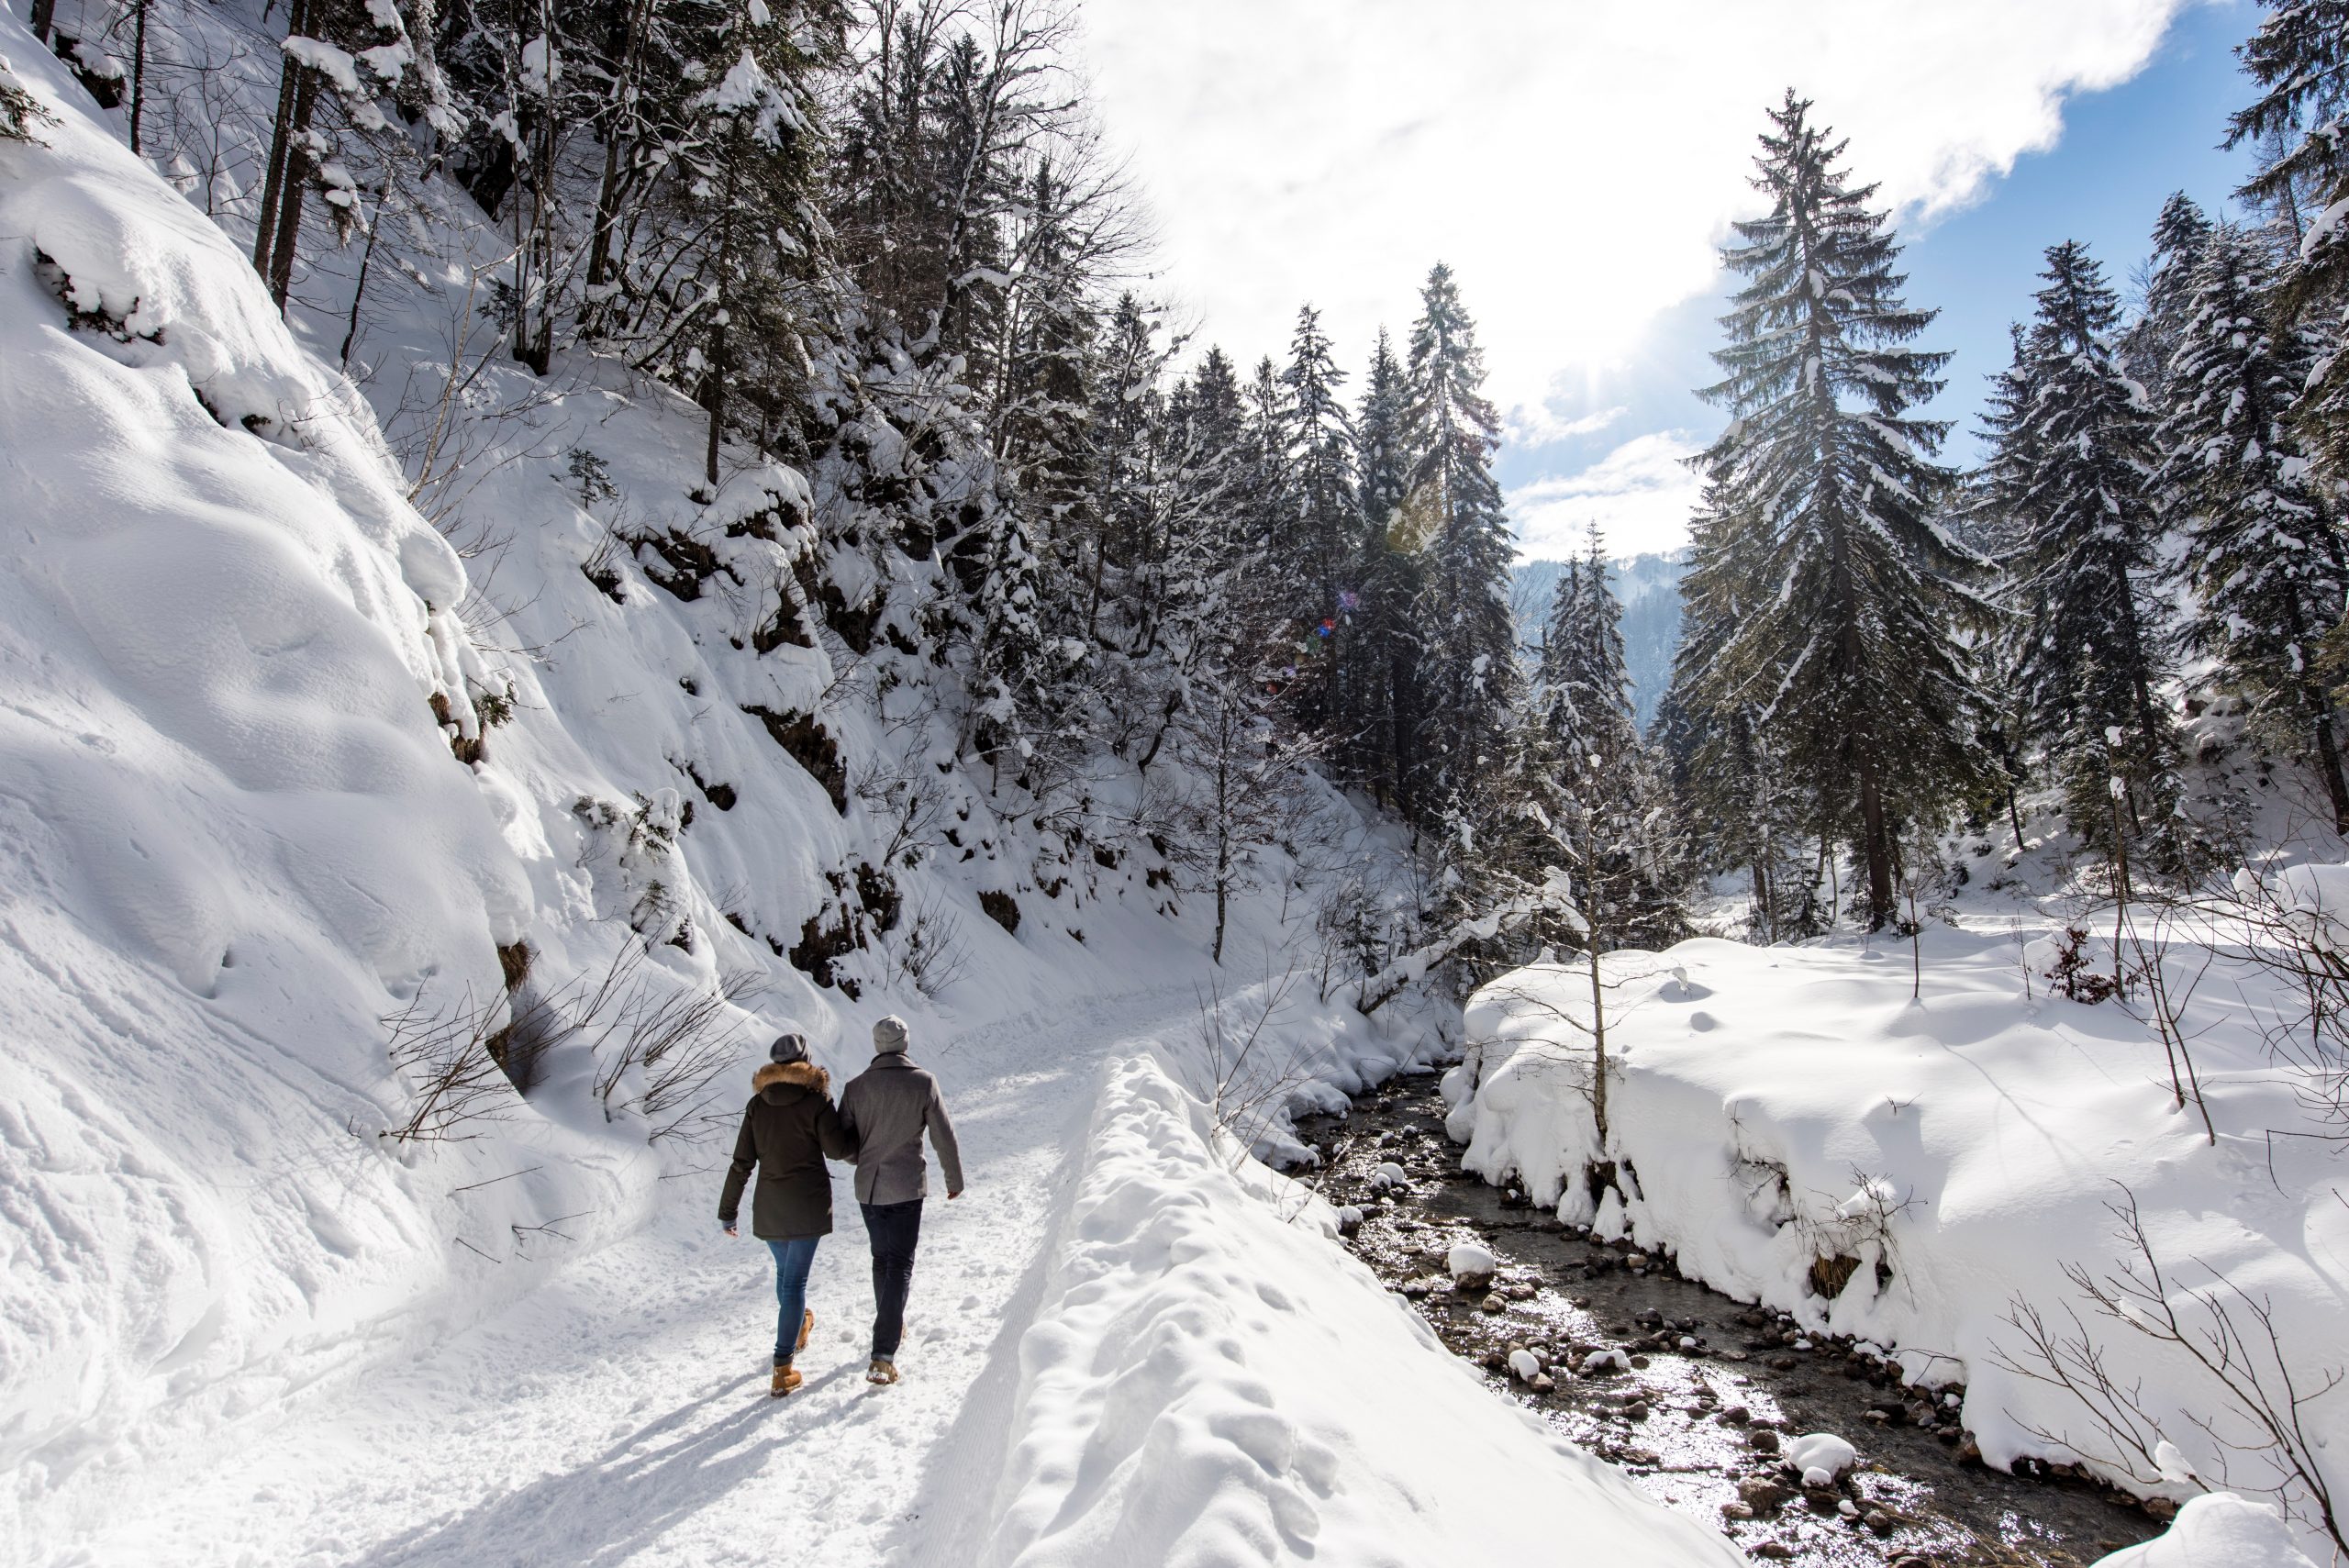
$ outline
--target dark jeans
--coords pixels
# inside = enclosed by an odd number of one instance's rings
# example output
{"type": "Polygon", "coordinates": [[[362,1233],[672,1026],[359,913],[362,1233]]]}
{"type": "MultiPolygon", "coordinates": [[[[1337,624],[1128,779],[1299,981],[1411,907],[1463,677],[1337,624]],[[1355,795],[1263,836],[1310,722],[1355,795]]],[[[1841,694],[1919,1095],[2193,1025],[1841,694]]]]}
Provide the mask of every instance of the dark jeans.
{"type": "Polygon", "coordinates": [[[873,1276],[877,1307],[871,1353],[878,1359],[894,1359],[902,1340],[904,1309],[908,1296],[923,1207],[920,1198],[907,1202],[884,1205],[861,1204],[873,1255],[873,1276]]]}
{"type": "Polygon", "coordinates": [[[774,1258],[779,1314],[774,1361],[776,1366],[786,1365],[793,1358],[804,1312],[806,1287],[819,1238],[810,1237],[782,1240],[771,1240],[766,1241],[774,1258]]]}

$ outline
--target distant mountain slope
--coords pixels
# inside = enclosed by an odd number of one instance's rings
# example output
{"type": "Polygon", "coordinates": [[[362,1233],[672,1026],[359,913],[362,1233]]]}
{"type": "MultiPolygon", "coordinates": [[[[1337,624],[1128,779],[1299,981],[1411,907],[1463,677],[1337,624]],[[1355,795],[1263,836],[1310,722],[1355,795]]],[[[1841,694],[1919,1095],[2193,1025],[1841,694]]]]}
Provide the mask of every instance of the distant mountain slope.
{"type": "MultiPolygon", "coordinates": [[[[1680,583],[1687,571],[1687,552],[1684,550],[1609,561],[1609,584],[1624,606],[1622,627],[1628,668],[1633,681],[1636,716],[1643,729],[1651,724],[1669,682],[1679,633],[1680,583]]],[[[1536,649],[1565,563],[1553,561],[1521,562],[1513,573],[1512,598],[1524,646],[1536,649]]]]}

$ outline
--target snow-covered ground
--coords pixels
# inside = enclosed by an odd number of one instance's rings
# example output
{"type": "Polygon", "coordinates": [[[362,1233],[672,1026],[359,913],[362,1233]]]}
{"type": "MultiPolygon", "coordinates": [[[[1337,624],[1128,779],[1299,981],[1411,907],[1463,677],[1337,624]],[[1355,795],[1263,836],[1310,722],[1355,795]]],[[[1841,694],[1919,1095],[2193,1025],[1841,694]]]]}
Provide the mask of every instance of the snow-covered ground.
{"type": "MultiPolygon", "coordinates": [[[[2195,992],[2183,1020],[2217,1138],[2172,1095],[2161,1040],[2121,1004],[2087,1005],[2050,994],[2045,938],[1933,927],[1916,953],[1897,938],[1763,949],[1711,940],[1607,959],[1608,1137],[1598,1138],[1592,1100],[1589,969],[1543,965],[1497,981],[1470,1005],[1466,1058],[1446,1082],[1469,1168],[1523,1187],[1566,1219],[1669,1255],[1686,1275],[1884,1350],[1913,1382],[1964,1385],[1964,1421],[1993,1464],[2032,1455],[2088,1466],[2141,1494],[2188,1498],[2206,1485],[2257,1490],[2286,1481],[2254,1429],[2258,1415],[2147,1329],[2165,1297],[2189,1338],[2220,1329],[2222,1307],[2245,1337],[2236,1366],[2281,1396],[2285,1371],[2311,1394],[2343,1357],[2342,1303],[2349,1286],[2349,1218],[2335,1152],[2262,1043],[2263,1003],[2281,1002],[2256,969],[2221,958],[2195,992]],[[2074,1376],[2087,1381],[2071,1340],[2097,1357],[2132,1408],[2109,1431],[2073,1393],[2026,1373],[2049,1371],[2022,1328],[2034,1311],[2074,1376]],[[2132,1205],[2165,1277],[2151,1301],[2100,1313],[2065,1269],[2101,1283],[2139,1259],[2115,1209],[2132,1205]],[[2269,1354],[2257,1310],[2271,1312],[2283,1358],[2269,1354]]],[[[2299,1412],[2319,1461],[2349,1437],[2349,1396],[2306,1404],[2299,1412]]],[[[2178,975],[2200,967],[2199,953],[2171,956],[2178,975]]]]}

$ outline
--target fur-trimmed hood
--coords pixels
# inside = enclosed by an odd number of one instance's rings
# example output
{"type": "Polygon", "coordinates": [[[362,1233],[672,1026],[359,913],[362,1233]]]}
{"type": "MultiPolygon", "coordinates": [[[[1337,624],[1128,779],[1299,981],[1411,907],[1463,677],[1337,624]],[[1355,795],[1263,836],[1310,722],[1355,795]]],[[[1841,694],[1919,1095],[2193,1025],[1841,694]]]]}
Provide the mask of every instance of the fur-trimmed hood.
{"type": "Polygon", "coordinates": [[[829,1096],[829,1074],[821,1068],[805,1061],[786,1063],[770,1062],[757,1069],[753,1080],[753,1090],[772,1100],[778,1100],[785,1096],[774,1091],[780,1089],[797,1089],[829,1096]]]}

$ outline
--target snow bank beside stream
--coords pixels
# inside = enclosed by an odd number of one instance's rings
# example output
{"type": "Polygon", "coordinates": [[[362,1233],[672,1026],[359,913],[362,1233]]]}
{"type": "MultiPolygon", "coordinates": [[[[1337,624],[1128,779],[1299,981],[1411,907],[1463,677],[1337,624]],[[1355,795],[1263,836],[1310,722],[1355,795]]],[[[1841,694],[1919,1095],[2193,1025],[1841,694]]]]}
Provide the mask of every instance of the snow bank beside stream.
{"type": "Polygon", "coordinates": [[[1201,1106],[1144,1058],[1111,1063],[1074,1197],[1035,1319],[1020,1344],[1021,1376],[988,1568],[1329,1562],[1357,1567],[1555,1562],[1564,1531],[1581,1558],[1625,1568],[1742,1562],[1725,1540],[1651,1500],[1629,1480],[1502,1404],[1336,1240],[1334,1217],[1310,1192],[1233,1154],[1201,1106]]]}
{"type": "MultiPolygon", "coordinates": [[[[2143,1426],[2172,1440],[2208,1482],[2256,1491],[2276,1480],[2258,1453],[2222,1454],[2199,1422],[2242,1439],[2244,1419],[2186,1356],[2084,1301],[2065,1266],[2111,1276],[2130,1260],[2111,1206],[2132,1195],[2183,1324],[2197,1332],[2214,1322],[2194,1289],[2218,1281],[2271,1307],[2292,1373],[2304,1379],[2349,1357],[2349,1208],[2330,1145],[2267,1129],[2310,1130],[2304,1110],[2270,1064],[2258,1035],[2259,975],[2217,966],[2187,1018],[2219,1137],[2213,1147],[2198,1115],[2175,1108],[2158,1037],[2118,1005],[2076,1005],[2026,979],[2016,941],[1938,929],[1924,941],[1921,998],[1911,999],[1911,954],[1904,942],[1762,949],[1710,940],[1608,958],[1609,1136],[1597,1137],[1591,1100],[1588,969],[1542,965],[1504,977],[1471,1003],[1466,1059],[1446,1079],[1451,1129],[1473,1172],[1518,1184],[1565,1220],[1670,1256],[1685,1275],[1795,1315],[1803,1326],[1885,1347],[1913,1382],[1965,1385],[1965,1424],[1993,1465],[2030,1455],[2085,1464],[2140,1494],[2188,1498],[2199,1489],[2113,1441],[2067,1394],[2018,1372],[2031,1349],[2011,1318],[2024,1303],[2069,1338],[2075,1311],[2123,1387],[2142,1381],[2143,1426]]],[[[2304,1409],[2314,1440],[2349,1438],[2349,1393],[2304,1409]]],[[[2260,1334],[2238,1299],[2239,1327],[2260,1334]]]]}

